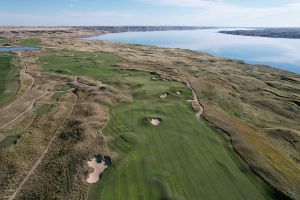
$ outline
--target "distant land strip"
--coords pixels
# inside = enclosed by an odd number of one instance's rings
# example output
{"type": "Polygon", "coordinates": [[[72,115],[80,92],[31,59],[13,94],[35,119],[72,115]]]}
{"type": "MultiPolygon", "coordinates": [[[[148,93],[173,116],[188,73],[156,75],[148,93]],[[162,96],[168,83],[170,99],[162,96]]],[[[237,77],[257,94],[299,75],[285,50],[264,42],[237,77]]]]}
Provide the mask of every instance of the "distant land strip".
{"type": "Polygon", "coordinates": [[[224,31],[219,31],[219,33],[235,35],[250,36],[264,37],[277,38],[283,38],[296,39],[300,39],[300,28],[268,28],[264,29],[246,30],[242,30],[224,31]]]}

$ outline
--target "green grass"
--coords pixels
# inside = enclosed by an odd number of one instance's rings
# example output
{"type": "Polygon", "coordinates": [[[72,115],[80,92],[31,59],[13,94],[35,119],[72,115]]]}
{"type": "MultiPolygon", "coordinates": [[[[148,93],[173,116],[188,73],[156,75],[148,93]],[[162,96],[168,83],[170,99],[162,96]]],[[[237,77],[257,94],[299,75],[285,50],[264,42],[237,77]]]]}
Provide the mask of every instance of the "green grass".
{"type": "Polygon", "coordinates": [[[8,101],[15,96],[20,86],[19,81],[19,71],[20,65],[18,60],[10,53],[5,53],[1,52],[0,55],[0,106],[7,102],[8,101]]]}
{"type": "MultiPolygon", "coordinates": [[[[90,200],[121,199],[187,199],[192,200],[207,199],[272,199],[271,190],[248,170],[241,170],[243,164],[228,146],[228,141],[223,140],[222,133],[218,133],[203,120],[196,119],[191,108],[186,102],[191,95],[189,90],[180,83],[175,82],[151,81],[147,74],[134,76],[136,82],[143,85],[136,88],[137,95],[133,104],[124,104],[114,107],[110,114],[110,121],[103,133],[113,138],[109,144],[111,150],[118,153],[120,157],[119,161],[114,160],[112,165],[103,175],[101,180],[92,187],[89,196],[90,200]],[[145,121],[145,117],[159,117],[163,122],[157,127],[151,125],[145,121]],[[159,98],[160,92],[169,92],[170,96],[163,100],[159,98]],[[177,89],[183,90],[183,95],[179,97],[174,94],[177,89]]],[[[129,76],[124,81],[134,81],[129,76]]]]}
{"type": "Polygon", "coordinates": [[[60,92],[55,92],[55,93],[51,98],[56,101],[60,101],[58,100],[63,97],[66,93],[66,91],[58,91],[60,92]]]}
{"type": "Polygon", "coordinates": [[[36,111],[37,115],[40,116],[47,113],[52,109],[53,105],[45,104],[43,104],[43,105],[39,107],[36,111]]]}
{"type": "Polygon", "coordinates": [[[44,71],[53,73],[70,75],[77,76],[86,76],[105,83],[114,84],[127,84],[133,87],[137,87],[136,95],[142,95],[146,92],[151,95],[156,95],[157,92],[163,92],[172,86],[173,91],[180,90],[186,87],[174,81],[167,81],[168,85],[161,84],[161,81],[154,81],[150,79],[154,76],[147,73],[134,70],[123,70],[113,65],[120,61],[120,58],[114,55],[108,53],[94,52],[79,52],[65,51],[65,53],[53,51],[44,56],[40,57],[39,61],[42,65],[44,71]]]}
{"type": "Polygon", "coordinates": [[[43,67],[44,71],[77,76],[86,76],[91,77],[97,80],[100,79],[107,82],[115,82],[121,78],[116,76],[116,74],[120,74],[120,70],[112,67],[112,65],[118,62],[119,58],[111,54],[105,53],[78,52],[69,52],[63,53],[59,52],[59,54],[53,52],[49,54],[41,57],[39,60],[42,63],[44,63],[43,67]],[[115,76],[115,79],[111,79],[114,77],[115,76]]]}
{"type": "Polygon", "coordinates": [[[106,135],[114,136],[114,140],[109,144],[112,150],[121,154],[121,159],[110,168],[104,175],[102,180],[92,188],[89,199],[178,199],[182,198],[189,199],[267,199],[262,192],[265,189],[260,185],[255,185],[247,175],[243,173],[229,154],[232,152],[225,148],[222,138],[213,131],[204,120],[200,121],[195,118],[189,107],[182,103],[170,102],[160,103],[153,101],[147,102],[139,102],[129,105],[121,105],[113,109],[111,113],[111,120],[105,132],[106,135]],[[154,127],[144,122],[144,116],[160,117],[163,120],[160,126],[154,127]],[[123,139],[128,133],[133,139],[129,140],[123,139]],[[137,142],[131,142],[133,140],[137,142]]]}
{"type": "Polygon", "coordinates": [[[41,41],[39,38],[28,38],[24,39],[20,41],[19,40],[19,45],[24,46],[30,47],[34,47],[39,46],[39,45],[41,41]]]}
{"type": "Polygon", "coordinates": [[[122,70],[114,66],[120,59],[112,54],[84,52],[59,52],[52,51],[38,60],[43,64],[43,68],[46,72],[66,74],[77,76],[87,76],[113,85],[126,84],[131,87],[135,102],[128,104],[120,104],[111,109],[109,124],[104,131],[105,135],[113,139],[108,143],[110,150],[118,154],[119,160],[113,160],[112,166],[107,169],[98,183],[93,186],[89,193],[89,199],[94,200],[117,199],[139,199],[187,199],[191,200],[208,199],[273,199],[270,188],[243,166],[244,164],[229,146],[229,142],[225,140],[224,133],[217,132],[203,120],[196,119],[190,105],[186,101],[192,97],[190,90],[182,83],[171,81],[150,80],[154,75],[144,72],[132,70],[122,70]],[[162,123],[155,127],[146,122],[145,117],[157,117],[162,119],[162,123]],[[160,94],[166,92],[170,93],[166,99],[160,99],[160,94]],[[179,90],[183,91],[182,96],[175,93],[179,90]]]}
{"type": "Polygon", "coordinates": [[[8,147],[17,143],[17,141],[22,137],[19,135],[13,135],[6,137],[4,140],[0,141],[0,150],[3,149],[7,148],[8,147]]]}
{"type": "Polygon", "coordinates": [[[11,45],[11,41],[7,39],[1,38],[0,39],[0,46],[11,45]]]}

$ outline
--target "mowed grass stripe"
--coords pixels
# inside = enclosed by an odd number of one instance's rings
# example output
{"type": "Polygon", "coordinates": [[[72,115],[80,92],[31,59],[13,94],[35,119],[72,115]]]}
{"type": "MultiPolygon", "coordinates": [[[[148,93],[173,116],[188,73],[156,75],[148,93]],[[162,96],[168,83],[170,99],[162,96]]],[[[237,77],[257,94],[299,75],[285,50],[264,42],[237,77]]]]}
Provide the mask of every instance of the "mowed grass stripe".
{"type": "MultiPolygon", "coordinates": [[[[111,188],[111,192],[107,191],[101,195],[101,199],[119,199],[119,195],[114,197],[113,187],[120,187],[124,189],[123,199],[158,199],[162,196],[170,198],[178,198],[183,197],[187,199],[265,199],[264,195],[257,188],[240,170],[236,164],[228,154],[228,150],[225,148],[216,132],[211,129],[205,121],[200,121],[195,118],[190,108],[184,103],[164,102],[142,101],[127,105],[121,105],[113,109],[112,113],[111,123],[108,127],[112,125],[116,125],[114,121],[118,121],[121,125],[127,124],[129,130],[133,130],[136,135],[140,140],[131,152],[122,159],[127,161],[118,163],[120,176],[117,179],[124,179],[124,182],[120,181],[115,182],[112,177],[112,182],[108,183],[103,178],[102,183],[107,188],[111,188]],[[163,121],[159,126],[155,127],[144,123],[143,120],[146,116],[161,117],[163,121]],[[128,193],[129,189],[137,192],[134,193],[128,193]],[[158,185],[154,180],[161,182],[158,185]],[[152,196],[157,193],[161,196],[152,196]],[[210,137],[217,137],[215,140],[210,137]]],[[[110,135],[117,134],[108,132],[111,128],[104,133],[110,135]]],[[[108,172],[105,177],[114,176],[108,172]]]]}

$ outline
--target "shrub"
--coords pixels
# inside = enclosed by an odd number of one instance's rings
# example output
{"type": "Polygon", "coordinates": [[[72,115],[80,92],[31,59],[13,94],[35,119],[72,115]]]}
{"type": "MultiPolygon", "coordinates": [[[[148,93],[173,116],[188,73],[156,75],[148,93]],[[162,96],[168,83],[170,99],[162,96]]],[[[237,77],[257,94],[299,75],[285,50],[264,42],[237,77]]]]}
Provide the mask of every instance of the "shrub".
{"type": "Polygon", "coordinates": [[[77,143],[84,140],[84,130],[81,126],[81,122],[77,120],[67,120],[65,124],[65,126],[61,133],[59,134],[59,138],[65,141],[68,141],[72,143],[77,143]]]}

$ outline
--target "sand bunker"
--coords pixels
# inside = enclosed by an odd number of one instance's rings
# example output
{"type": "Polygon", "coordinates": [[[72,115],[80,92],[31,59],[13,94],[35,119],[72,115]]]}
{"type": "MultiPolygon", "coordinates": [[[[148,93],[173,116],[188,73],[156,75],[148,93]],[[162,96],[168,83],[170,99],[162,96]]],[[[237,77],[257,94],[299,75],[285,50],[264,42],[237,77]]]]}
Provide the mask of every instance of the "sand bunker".
{"type": "Polygon", "coordinates": [[[181,95],[182,93],[182,91],[176,91],[176,94],[181,95]]]}
{"type": "Polygon", "coordinates": [[[161,122],[161,120],[156,118],[152,118],[151,121],[150,121],[152,125],[156,126],[160,124],[161,122]]]}
{"type": "Polygon", "coordinates": [[[168,93],[164,93],[160,95],[160,98],[166,98],[168,95],[168,93]]]}
{"type": "Polygon", "coordinates": [[[93,172],[89,174],[89,176],[87,180],[88,183],[96,183],[99,179],[100,176],[108,166],[106,164],[104,160],[103,160],[99,163],[98,163],[96,158],[94,158],[90,161],[88,161],[88,165],[95,170],[93,172]]]}

